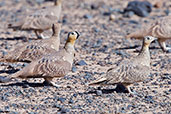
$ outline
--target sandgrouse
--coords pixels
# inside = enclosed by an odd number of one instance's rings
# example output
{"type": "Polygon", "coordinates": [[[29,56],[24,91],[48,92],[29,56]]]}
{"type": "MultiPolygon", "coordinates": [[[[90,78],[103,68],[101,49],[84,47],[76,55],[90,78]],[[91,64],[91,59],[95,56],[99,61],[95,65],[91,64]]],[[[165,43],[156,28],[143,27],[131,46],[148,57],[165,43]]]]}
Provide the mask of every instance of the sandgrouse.
{"type": "Polygon", "coordinates": [[[119,85],[123,85],[128,92],[132,94],[134,94],[134,92],[132,92],[128,86],[134,83],[135,82],[139,82],[143,81],[147,78],[150,73],[150,57],[149,46],[152,41],[156,39],[156,38],[149,36],[145,36],[143,40],[143,45],[141,51],[138,56],[129,60],[125,60],[121,62],[120,63],[117,67],[110,68],[104,76],[101,77],[103,78],[98,79],[95,81],[89,84],[90,85],[113,85],[117,84],[119,85]]]}
{"type": "Polygon", "coordinates": [[[37,59],[40,59],[42,56],[46,54],[55,52],[59,50],[60,40],[60,36],[61,24],[57,23],[54,23],[52,27],[53,33],[52,37],[51,37],[47,39],[33,41],[29,43],[26,42],[26,43],[21,46],[16,47],[13,51],[7,52],[9,53],[5,55],[0,58],[0,62],[26,62],[31,63],[29,62],[33,61],[37,59]]]}
{"type": "Polygon", "coordinates": [[[158,41],[160,46],[164,52],[169,52],[171,48],[167,47],[166,46],[165,41],[169,39],[171,39],[171,16],[165,16],[167,17],[162,17],[157,20],[149,25],[150,26],[146,25],[146,27],[144,26],[145,27],[135,32],[131,33],[126,36],[126,38],[132,38],[141,39],[145,36],[149,36],[148,35],[158,38],[158,41]]]}
{"type": "Polygon", "coordinates": [[[48,30],[51,29],[52,24],[57,22],[58,21],[60,17],[62,4],[62,0],[54,0],[54,6],[44,7],[41,9],[34,11],[36,12],[31,12],[25,15],[24,16],[19,22],[13,23],[8,25],[8,28],[11,28],[15,30],[33,30],[38,38],[45,38],[42,33],[43,33],[44,30],[48,30]]]}
{"type": "Polygon", "coordinates": [[[3,78],[1,76],[0,81],[1,82],[7,82],[11,80],[11,79],[18,78],[26,79],[29,78],[43,78],[45,79],[44,83],[45,82],[51,85],[58,87],[52,80],[53,78],[57,77],[61,77],[67,75],[71,69],[75,53],[74,45],[76,40],[79,36],[78,32],[72,32],[68,34],[68,38],[65,45],[63,49],[54,53],[52,53],[48,55],[44,56],[40,59],[33,61],[27,66],[25,67],[21,70],[7,77],[3,78]]]}

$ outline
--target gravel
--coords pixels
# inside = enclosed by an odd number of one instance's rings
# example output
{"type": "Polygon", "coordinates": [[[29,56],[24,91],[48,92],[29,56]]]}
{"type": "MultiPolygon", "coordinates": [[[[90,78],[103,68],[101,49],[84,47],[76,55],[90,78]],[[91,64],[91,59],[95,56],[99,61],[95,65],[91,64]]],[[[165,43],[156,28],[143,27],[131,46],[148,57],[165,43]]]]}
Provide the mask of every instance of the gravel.
{"type": "MultiPolygon", "coordinates": [[[[55,83],[64,87],[55,88],[55,87],[43,85],[43,79],[29,79],[26,81],[20,79],[16,79],[8,83],[0,83],[0,113],[19,114],[23,113],[32,114],[44,114],[49,113],[62,114],[66,113],[77,114],[119,114],[123,113],[128,114],[141,114],[145,113],[158,114],[171,114],[171,68],[171,54],[162,52],[157,43],[153,43],[150,47],[155,47],[150,49],[151,55],[151,74],[146,81],[131,85],[131,89],[137,92],[137,95],[132,96],[114,85],[108,86],[88,86],[89,83],[104,75],[107,70],[116,65],[121,61],[137,55],[136,49],[141,47],[142,41],[131,39],[125,39],[125,35],[136,30],[141,27],[143,23],[148,23],[161,16],[169,15],[168,14],[170,10],[170,1],[166,2],[165,7],[159,9],[153,8],[151,12],[144,18],[134,15],[135,13],[122,14],[129,1],[130,0],[114,0],[116,1],[108,0],[86,0],[82,1],[78,0],[63,0],[63,11],[60,20],[63,24],[60,36],[62,45],[64,44],[68,33],[69,32],[77,30],[81,35],[76,43],[75,47],[77,51],[72,71],[64,77],[54,79],[55,83]],[[115,16],[114,20],[109,20],[111,14],[115,16]]],[[[54,4],[49,0],[0,0],[0,21],[1,25],[0,30],[0,55],[7,54],[9,50],[13,50],[16,45],[22,45],[25,36],[30,38],[30,41],[35,40],[34,32],[19,31],[15,31],[5,28],[8,23],[15,20],[19,20],[20,14],[24,14],[28,10],[35,9],[54,4]]],[[[28,64],[22,63],[6,63],[0,62],[0,76],[7,76],[16,72],[26,66],[28,64]]],[[[166,45],[171,46],[170,40],[168,40],[166,45]]]]}

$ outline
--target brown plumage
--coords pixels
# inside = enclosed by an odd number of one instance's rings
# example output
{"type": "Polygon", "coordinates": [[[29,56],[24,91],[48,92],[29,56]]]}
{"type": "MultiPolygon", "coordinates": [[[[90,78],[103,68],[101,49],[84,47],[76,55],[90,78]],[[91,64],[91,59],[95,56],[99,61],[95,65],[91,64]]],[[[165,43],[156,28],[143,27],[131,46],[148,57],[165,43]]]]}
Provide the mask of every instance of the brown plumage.
{"type": "Polygon", "coordinates": [[[158,19],[154,22],[149,25],[144,26],[143,28],[135,32],[131,33],[125,37],[128,38],[132,38],[141,39],[145,36],[149,36],[148,35],[158,38],[158,40],[159,44],[164,52],[169,52],[170,48],[168,47],[166,47],[165,41],[169,39],[171,39],[171,16],[165,16],[167,17],[162,17],[158,19]]]}
{"type": "Polygon", "coordinates": [[[60,17],[61,11],[61,9],[62,5],[61,7],[62,0],[54,0],[54,6],[45,7],[41,9],[34,11],[36,12],[31,12],[28,14],[24,15],[22,19],[18,22],[14,23],[8,25],[8,28],[11,28],[15,30],[33,30],[38,38],[44,38],[43,34],[41,34],[44,30],[48,30],[51,29],[52,24],[58,22],[58,21],[60,17]]]}
{"type": "Polygon", "coordinates": [[[132,93],[130,89],[130,88],[127,87],[135,82],[139,82],[143,81],[147,78],[150,73],[150,57],[149,46],[152,41],[157,38],[155,38],[150,36],[146,36],[143,41],[143,44],[142,49],[138,56],[129,60],[122,61],[119,65],[119,66],[112,68],[107,71],[106,75],[99,79],[89,84],[90,85],[98,85],[96,84],[103,85],[110,85],[121,84],[126,87],[127,90],[131,93],[132,93]]]}
{"type": "Polygon", "coordinates": [[[8,81],[11,79],[16,78],[20,78],[24,79],[29,78],[44,78],[46,82],[53,85],[53,86],[57,86],[53,81],[52,83],[52,79],[56,77],[61,77],[66,75],[70,72],[72,65],[74,57],[75,52],[74,45],[76,40],[79,36],[78,32],[72,32],[68,34],[68,38],[66,43],[63,49],[57,52],[49,54],[49,55],[44,56],[40,59],[36,60],[32,62],[27,66],[22,69],[22,70],[7,77],[3,80],[2,79],[1,81],[2,77],[0,78],[0,82],[7,82],[8,79],[8,81]]]}
{"type": "Polygon", "coordinates": [[[13,51],[7,52],[9,53],[0,58],[0,62],[30,62],[40,58],[44,55],[48,53],[52,53],[57,51],[59,50],[60,40],[60,36],[61,24],[57,23],[55,25],[54,23],[52,27],[53,33],[52,37],[51,37],[47,39],[33,41],[29,43],[26,43],[21,46],[15,48],[14,51],[13,51]]]}

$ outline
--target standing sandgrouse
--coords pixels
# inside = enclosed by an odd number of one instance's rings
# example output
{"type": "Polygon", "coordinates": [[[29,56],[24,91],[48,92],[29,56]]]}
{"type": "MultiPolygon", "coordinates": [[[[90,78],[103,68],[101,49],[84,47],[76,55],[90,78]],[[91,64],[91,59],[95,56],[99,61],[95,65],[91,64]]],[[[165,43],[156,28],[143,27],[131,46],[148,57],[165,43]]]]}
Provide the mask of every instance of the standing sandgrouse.
{"type": "Polygon", "coordinates": [[[133,94],[133,93],[128,86],[134,83],[135,82],[139,82],[143,81],[147,78],[150,73],[150,57],[149,46],[152,41],[156,39],[156,38],[149,36],[145,36],[143,40],[143,45],[141,51],[138,56],[129,60],[122,61],[117,67],[109,69],[106,74],[106,75],[99,79],[89,84],[90,85],[111,85],[120,84],[124,86],[129,93],[133,94]]]}
{"type": "Polygon", "coordinates": [[[49,53],[49,55],[44,56],[40,59],[33,61],[27,66],[25,67],[21,70],[9,76],[4,78],[0,77],[0,82],[6,82],[11,80],[9,79],[18,78],[26,79],[29,78],[44,78],[46,83],[47,83],[54,86],[59,87],[51,80],[56,77],[61,77],[67,75],[69,72],[71,70],[74,57],[75,52],[74,45],[77,38],[78,40],[79,35],[78,32],[72,32],[68,34],[68,38],[66,43],[63,49],[54,53],[49,53]]]}
{"type": "Polygon", "coordinates": [[[144,36],[148,36],[148,35],[158,38],[158,41],[160,46],[164,52],[169,52],[171,49],[171,48],[167,47],[166,46],[165,41],[169,39],[171,39],[171,16],[165,16],[167,17],[162,17],[158,19],[154,22],[149,25],[150,26],[146,25],[148,27],[143,26],[145,27],[135,32],[131,33],[130,34],[126,36],[126,38],[130,38],[143,39],[144,36]]]}
{"type": "Polygon", "coordinates": [[[46,54],[55,52],[59,50],[60,40],[60,36],[61,24],[57,23],[55,25],[54,23],[52,27],[53,33],[52,37],[51,37],[47,39],[33,41],[30,43],[26,43],[21,46],[15,48],[14,51],[13,51],[7,52],[9,53],[5,55],[0,58],[0,62],[28,62],[28,63],[37,59],[39,59],[44,55],[46,54]]]}
{"type": "Polygon", "coordinates": [[[44,30],[48,30],[51,29],[52,24],[57,22],[58,21],[60,17],[62,4],[62,0],[54,0],[54,6],[45,7],[41,9],[34,11],[36,12],[31,12],[28,14],[24,15],[24,16],[19,22],[13,23],[8,25],[8,28],[11,28],[15,30],[33,30],[38,38],[44,38],[43,34],[42,34],[44,30]]]}

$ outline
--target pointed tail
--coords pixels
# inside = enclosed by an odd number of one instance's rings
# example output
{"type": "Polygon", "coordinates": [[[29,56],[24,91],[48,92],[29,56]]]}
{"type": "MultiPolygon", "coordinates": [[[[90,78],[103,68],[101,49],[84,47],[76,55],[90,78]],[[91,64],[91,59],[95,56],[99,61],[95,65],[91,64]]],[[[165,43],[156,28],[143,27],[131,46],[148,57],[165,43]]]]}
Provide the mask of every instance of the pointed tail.
{"type": "Polygon", "coordinates": [[[145,36],[143,35],[139,32],[134,32],[132,33],[131,33],[127,35],[126,36],[127,39],[131,38],[140,39],[141,39],[145,36]]]}
{"type": "Polygon", "coordinates": [[[0,76],[0,83],[6,83],[11,81],[13,80],[9,77],[4,76],[0,76]]]}
{"type": "Polygon", "coordinates": [[[97,80],[95,80],[95,81],[88,84],[89,85],[105,85],[107,81],[107,78],[103,77],[104,78],[101,78],[97,80]]]}
{"type": "Polygon", "coordinates": [[[0,83],[4,83],[12,81],[13,80],[11,79],[18,78],[22,72],[20,71],[19,71],[15,73],[7,76],[0,76],[0,83]]]}

